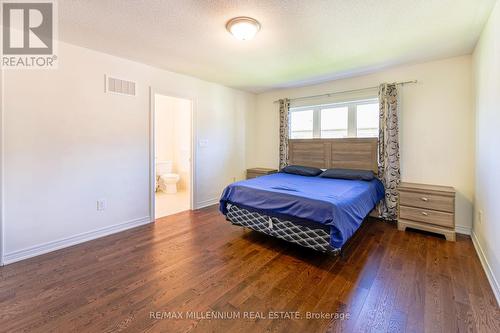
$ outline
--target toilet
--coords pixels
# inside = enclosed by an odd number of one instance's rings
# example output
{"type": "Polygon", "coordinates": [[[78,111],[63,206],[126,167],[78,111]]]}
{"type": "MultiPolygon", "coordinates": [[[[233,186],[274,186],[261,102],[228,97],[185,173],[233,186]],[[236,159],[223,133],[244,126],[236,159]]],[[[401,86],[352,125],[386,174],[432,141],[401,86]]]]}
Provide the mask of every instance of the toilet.
{"type": "Polygon", "coordinates": [[[157,188],[162,191],[166,193],[177,193],[177,184],[180,178],[179,174],[172,173],[173,165],[173,161],[160,161],[156,163],[156,170],[157,188]]]}

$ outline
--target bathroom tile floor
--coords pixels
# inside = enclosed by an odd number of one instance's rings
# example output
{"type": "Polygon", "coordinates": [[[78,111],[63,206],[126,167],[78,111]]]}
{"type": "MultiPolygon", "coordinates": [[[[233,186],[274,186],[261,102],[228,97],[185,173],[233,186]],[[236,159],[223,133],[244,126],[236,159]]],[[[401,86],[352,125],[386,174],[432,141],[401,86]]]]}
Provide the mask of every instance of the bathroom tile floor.
{"type": "Polygon", "coordinates": [[[183,190],[173,194],[168,194],[160,191],[156,192],[155,213],[155,219],[174,214],[180,212],[185,211],[190,209],[190,203],[189,192],[183,190]]]}

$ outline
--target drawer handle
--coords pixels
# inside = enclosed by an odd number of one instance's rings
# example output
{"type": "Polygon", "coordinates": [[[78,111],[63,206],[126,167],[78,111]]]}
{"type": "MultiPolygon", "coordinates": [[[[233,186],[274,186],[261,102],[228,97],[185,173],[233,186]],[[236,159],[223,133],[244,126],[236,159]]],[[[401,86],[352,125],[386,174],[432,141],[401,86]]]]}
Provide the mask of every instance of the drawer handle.
{"type": "Polygon", "coordinates": [[[428,216],[428,213],[426,212],[422,212],[420,213],[424,216],[428,216]]]}
{"type": "Polygon", "coordinates": [[[430,200],[426,197],[422,197],[421,200],[425,202],[428,202],[430,200]]]}

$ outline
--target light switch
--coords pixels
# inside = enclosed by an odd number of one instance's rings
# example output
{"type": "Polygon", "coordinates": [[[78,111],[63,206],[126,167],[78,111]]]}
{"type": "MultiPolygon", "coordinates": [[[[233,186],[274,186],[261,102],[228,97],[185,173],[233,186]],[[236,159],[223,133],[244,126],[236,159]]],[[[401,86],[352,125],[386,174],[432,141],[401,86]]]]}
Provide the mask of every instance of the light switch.
{"type": "Polygon", "coordinates": [[[99,199],[101,200],[97,200],[97,210],[100,211],[104,211],[106,208],[106,201],[103,199],[99,199]]]}

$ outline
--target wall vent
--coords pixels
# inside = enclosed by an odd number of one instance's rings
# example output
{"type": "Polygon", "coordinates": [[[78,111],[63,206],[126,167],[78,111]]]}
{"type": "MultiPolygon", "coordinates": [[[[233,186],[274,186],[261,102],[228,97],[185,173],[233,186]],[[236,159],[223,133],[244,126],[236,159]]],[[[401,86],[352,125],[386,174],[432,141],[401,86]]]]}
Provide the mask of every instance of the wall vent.
{"type": "Polygon", "coordinates": [[[136,83],[131,81],[128,81],[111,77],[105,77],[106,84],[105,91],[107,92],[125,95],[134,96],[136,95],[136,83]]]}

